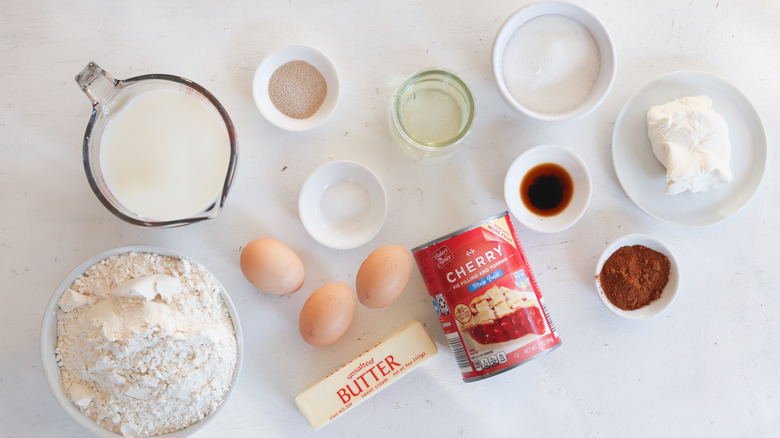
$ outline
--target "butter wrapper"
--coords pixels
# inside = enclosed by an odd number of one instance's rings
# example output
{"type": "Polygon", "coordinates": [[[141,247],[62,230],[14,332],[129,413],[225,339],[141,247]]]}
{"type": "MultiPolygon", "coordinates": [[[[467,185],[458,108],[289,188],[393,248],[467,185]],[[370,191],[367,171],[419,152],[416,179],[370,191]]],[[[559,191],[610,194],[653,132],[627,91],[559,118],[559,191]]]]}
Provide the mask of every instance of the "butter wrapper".
{"type": "Polygon", "coordinates": [[[302,414],[315,430],[347,412],[391,384],[435,355],[438,351],[437,346],[420,322],[412,321],[388,336],[363,353],[303,391],[295,398],[295,402],[302,414]]]}

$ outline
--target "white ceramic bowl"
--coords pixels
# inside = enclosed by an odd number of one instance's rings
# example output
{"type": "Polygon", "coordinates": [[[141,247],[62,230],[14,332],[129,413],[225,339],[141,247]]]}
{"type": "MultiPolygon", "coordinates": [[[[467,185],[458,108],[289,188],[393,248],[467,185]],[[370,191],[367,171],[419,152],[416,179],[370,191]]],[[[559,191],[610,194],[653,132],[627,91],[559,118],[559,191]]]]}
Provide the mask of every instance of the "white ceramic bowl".
{"type": "Polygon", "coordinates": [[[615,49],[608,31],[598,18],[588,11],[577,5],[560,1],[540,1],[526,6],[518,10],[505,21],[494,40],[491,61],[492,73],[500,95],[510,107],[519,113],[541,122],[555,123],[572,120],[583,117],[600,105],[611,89],[615,78],[617,65],[615,49]],[[505,80],[503,71],[504,55],[508,44],[517,29],[532,19],[547,15],[557,15],[573,19],[583,25],[593,37],[598,47],[600,54],[600,69],[595,84],[587,97],[577,105],[570,109],[559,113],[545,113],[529,108],[522,104],[518,100],[510,91],[505,80]]]}
{"type": "Polygon", "coordinates": [[[600,299],[607,308],[617,315],[629,319],[643,319],[655,316],[663,312],[671,306],[677,294],[680,283],[680,270],[678,262],[671,249],[657,239],[643,234],[631,234],[622,237],[611,243],[602,253],[597,263],[595,280],[600,299]],[[613,253],[621,247],[635,245],[641,245],[663,254],[669,259],[670,265],[669,280],[661,296],[643,307],[632,311],[623,310],[612,304],[606,296],[602,288],[599,277],[604,264],[613,253]]]}
{"type": "Polygon", "coordinates": [[[333,62],[322,52],[312,47],[304,45],[292,45],[277,49],[266,56],[261,62],[257,68],[254,76],[252,90],[255,103],[260,112],[269,122],[282,129],[290,131],[303,131],[312,129],[324,123],[334,112],[338,103],[340,92],[340,81],[338,72],[333,62]],[[280,66],[293,61],[304,61],[316,68],[323,76],[327,85],[327,94],[322,104],[315,114],[307,118],[299,119],[287,116],[272,103],[269,93],[269,84],[271,76],[280,66]]]}
{"type": "Polygon", "coordinates": [[[506,174],[504,186],[504,197],[510,211],[517,220],[525,226],[535,231],[549,233],[562,231],[570,227],[580,219],[588,207],[592,190],[590,173],[584,161],[576,154],[569,149],[559,145],[549,144],[534,147],[525,152],[515,159],[506,174]],[[574,188],[571,201],[565,209],[556,215],[552,216],[539,216],[527,208],[521,199],[520,188],[523,178],[533,167],[545,163],[554,163],[563,167],[572,178],[574,188]]]}
{"type": "MultiPolygon", "coordinates": [[[[98,437],[113,438],[121,437],[122,435],[109,431],[81,412],[66,393],[62,381],[61,369],[57,363],[55,352],[57,340],[58,303],[63,294],[79,276],[92,266],[102,260],[112,256],[132,252],[148,252],[178,258],[185,258],[195,263],[193,259],[175,251],[158,247],[137,245],[114,248],[103,252],[87,259],[67,275],[56,289],[48,305],[43,319],[41,331],[41,354],[43,369],[48,384],[55,398],[68,415],[77,423],[98,437]]],[[[163,438],[181,438],[186,437],[200,430],[220,412],[236,386],[243,358],[243,337],[236,309],[224,288],[220,285],[222,298],[229,312],[235,330],[237,341],[237,360],[231,385],[222,402],[212,414],[200,421],[177,431],[156,436],[163,438]]]]}
{"type": "Polygon", "coordinates": [[[318,168],[308,177],[302,187],[299,198],[299,215],[305,229],[315,240],[328,247],[336,249],[346,249],[358,247],[370,241],[382,227],[387,213],[387,197],[380,179],[369,169],[361,164],[350,161],[333,161],[318,168]]]}

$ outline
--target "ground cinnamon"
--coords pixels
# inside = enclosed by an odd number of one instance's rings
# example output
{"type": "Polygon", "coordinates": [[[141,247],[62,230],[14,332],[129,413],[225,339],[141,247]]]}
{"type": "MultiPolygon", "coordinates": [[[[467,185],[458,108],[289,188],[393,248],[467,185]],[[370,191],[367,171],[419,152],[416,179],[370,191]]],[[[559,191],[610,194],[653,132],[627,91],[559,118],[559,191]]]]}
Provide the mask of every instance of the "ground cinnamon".
{"type": "Polygon", "coordinates": [[[604,264],[599,275],[601,286],[606,296],[613,305],[624,310],[635,310],[645,306],[660,296],[669,279],[670,263],[667,257],[663,254],[641,245],[634,245],[621,247],[610,256],[604,264]]]}

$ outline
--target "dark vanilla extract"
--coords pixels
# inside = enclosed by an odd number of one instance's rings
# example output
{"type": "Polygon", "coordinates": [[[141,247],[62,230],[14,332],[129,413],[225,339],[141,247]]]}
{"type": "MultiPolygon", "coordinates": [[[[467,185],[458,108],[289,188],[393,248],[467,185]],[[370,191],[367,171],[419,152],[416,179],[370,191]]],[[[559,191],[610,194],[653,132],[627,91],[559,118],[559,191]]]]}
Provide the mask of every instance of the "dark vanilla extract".
{"type": "Polygon", "coordinates": [[[544,163],[531,168],[524,176],[520,185],[520,194],[523,204],[533,213],[539,216],[548,217],[557,215],[567,208],[573,198],[574,186],[573,180],[564,167],[554,163],[544,163]]]}

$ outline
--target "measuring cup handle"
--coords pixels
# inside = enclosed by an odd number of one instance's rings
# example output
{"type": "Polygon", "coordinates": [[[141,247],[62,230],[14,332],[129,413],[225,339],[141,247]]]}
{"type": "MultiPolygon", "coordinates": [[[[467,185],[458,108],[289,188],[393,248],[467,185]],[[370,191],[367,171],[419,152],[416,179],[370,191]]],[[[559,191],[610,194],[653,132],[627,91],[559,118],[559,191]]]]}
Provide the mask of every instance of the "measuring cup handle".
{"type": "Polygon", "coordinates": [[[76,81],[92,103],[93,107],[106,103],[118,90],[119,81],[93,62],[90,62],[75,78],[76,81]],[[106,81],[99,80],[102,76],[106,81]]]}

